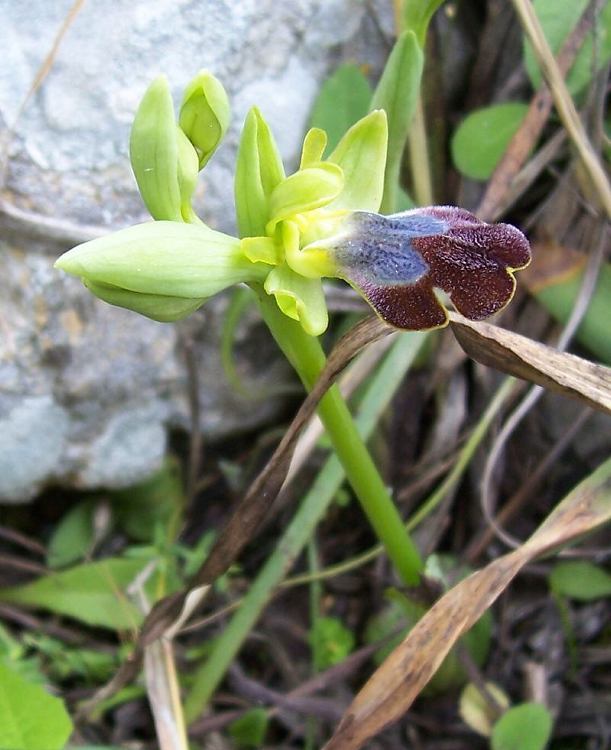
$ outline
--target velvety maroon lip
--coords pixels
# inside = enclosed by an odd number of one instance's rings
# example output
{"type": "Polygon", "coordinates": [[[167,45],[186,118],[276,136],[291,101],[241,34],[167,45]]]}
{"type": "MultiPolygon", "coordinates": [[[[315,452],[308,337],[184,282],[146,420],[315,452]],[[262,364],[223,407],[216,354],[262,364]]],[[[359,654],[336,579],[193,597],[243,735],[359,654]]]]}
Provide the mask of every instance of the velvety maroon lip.
{"type": "Polygon", "coordinates": [[[514,271],[525,267],[530,261],[530,247],[526,238],[516,227],[506,224],[487,224],[464,209],[447,206],[433,206],[386,217],[370,214],[358,213],[353,235],[335,250],[342,277],[359,290],[381,317],[391,325],[408,330],[422,330],[443,326],[447,321],[447,312],[433,291],[438,288],[447,294],[457,310],[467,318],[479,320],[498,312],[511,300],[515,289],[514,271]]]}

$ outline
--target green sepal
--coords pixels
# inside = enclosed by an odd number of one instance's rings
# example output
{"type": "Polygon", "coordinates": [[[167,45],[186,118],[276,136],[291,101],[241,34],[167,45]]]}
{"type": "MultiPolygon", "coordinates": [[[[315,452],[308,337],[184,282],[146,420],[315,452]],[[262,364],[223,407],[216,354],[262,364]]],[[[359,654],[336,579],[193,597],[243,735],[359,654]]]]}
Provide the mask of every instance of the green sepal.
{"type": "Polygon", "coordinates": [[[241,137],[237,159],[235,179],[235,198],[238,229],[241,237],[264,235],[266,225],[270,217],[269,200],[274,189],[285,177],[284,168],[274,139],[270,129],[259,110],[254,106],[247,115],[241,137]]]}
{"type": "Polygon", "coordinates": [[[308,279],[296,273],[284,263],[274,268],[268,275],[265,281],[264,288],[267,293],[275,296],[279,308],[284,314],[300,323],[306,333],[312,336],[319,336],[326,330],[328,323],[328,315],[322,285],[320,279],[308,279]]]}
{"type": "Polygon", "coordinates": [[[199,170],[203,168],[217,148],[226,133],[231,117],[229,100],[222,84],[209,71],[201,70],[188,85],[185,90],[179,116],[179,125],[196,150],[199,163],[199,170]]]}
{"type": "Polygon", "coordinates": [[[337,164],[342,168],[344,176],[344,187],[341,193],[332,203],[330,207],[377,212],[383,197],[388,138],[387,116],[384,110],[375,110],[352,126],[344,135],[335,149],[329,157],[328,161],[337,164]]]}
{"type": "Polygon", "coordinates": [[[270,220],[267,226],[267,234],[271,234],[275,226],[278,222],[297,214],[313,210],[329,204],[339,195],[343,188],[344,182],[342,169],[338,165],[326,162],[320,162],[315,166],[311,166],[294,173],[281,182],[273,191],[270,198],[270,220]]]}
{"type": "Polygon", "coordinates": [[[188,298],[138,293],[114,286],[88,281],[84,281],[85,285],[96,297],[109,304],[131,310],[159,322],[173,322],[185,318],[196,310],[205,302],[205,298],[188,298]]]}
{"type": "Polygon", "coordinates": [[[311,128],[306,134],[303,143],[300,164],[301,169],[311,166],[321,161],[327,144],[327,135],[325,131],[319,128],[311,128]]]}
{"type": "Polygon", "coordinates": [[[159,76],[150,84],[141,101],[135,116],[130,135],[130,156],[132,168],[143,200],[152,217],[157,220],[182,221],[182,201],[179,180],[177,129],[172,100],[166,76],[159,76]]]}
{"type": "Polygon", "coordinates": [[[140,224],[78,246],[61,256],[56,262],[57,267],[89,283],[109,285],[123,290],[145,294],[184,298],[192,300],[207,298],[227,287],[243,281],[262,281],[266,272],[264,265],[251,263],[241,252],[239,240],[199,224],[160,221],[140,224]]]}

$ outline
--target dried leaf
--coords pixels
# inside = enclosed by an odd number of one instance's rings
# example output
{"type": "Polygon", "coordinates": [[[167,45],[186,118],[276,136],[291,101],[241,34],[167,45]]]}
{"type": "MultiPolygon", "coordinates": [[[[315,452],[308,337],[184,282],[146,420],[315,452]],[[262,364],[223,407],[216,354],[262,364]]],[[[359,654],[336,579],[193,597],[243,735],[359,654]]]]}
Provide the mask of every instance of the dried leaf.
{"type": "Polygon", "coordinates": [[[567,543],[611,519],[611,458],[570,493],[555,509],[534,534],[519,548],[501,557],[467,578],[444,595],[414,627],[403,642],[396,648],[360,691],[344,715],[335,733],[323,750],[354,750],[404,714],[438,668],[454,644],[494,602],[525,564],[559,546],[567,543]]]}
{"type": "Polygon", "coordinates": [[[611,369],[588,361],[574,355],[560,352],[525,337],[490,324],[470,321],[455,313],[450,313],[451,327],[460,344],[469,356],[481,363],[579,400],[603,412],[611,413],[611,369]]]}

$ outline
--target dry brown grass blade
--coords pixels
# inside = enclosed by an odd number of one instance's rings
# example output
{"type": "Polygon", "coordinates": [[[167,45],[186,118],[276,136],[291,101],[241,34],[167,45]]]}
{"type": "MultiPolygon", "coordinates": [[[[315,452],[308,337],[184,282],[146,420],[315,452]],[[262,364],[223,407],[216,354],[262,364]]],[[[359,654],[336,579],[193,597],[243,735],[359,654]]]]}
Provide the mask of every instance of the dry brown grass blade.
{"type": "Polygon", "coordinates": [[[360,691],[344,715],[335,733],[323,750],[355,750],[405,713],[457,641],[493,603],[525,564],[557,547],[573,540],[611,519],[611,458],[595,472],[577,486],[556,508],[527,542],[516,550],[496,560],[481,570],[473,574],[446,593],[415,626],[404,640],[391,654],[360,691]]]}
{"type": "Polygon", "coordinates": [[[611,369],[588,361],[574,355],[561,352],[523,336],[487,323],[469,321],[456,313],[450,313],[451,328],[458,341],[469,356],[477,361],[506,373],[540,385],[548,389],[577,399],[603,412],[611,413],[611,369]]]}
{"type": "MultiPolygon", "coordinates": [[[[517,175],[540,136],[552,110],[553,102],[552,94],[547,84],[543,84],[532,99],[526,116],[520,127],[511,140],[501,160],[493,173],[476,213],[483,221],[493,221],[499,216],[517,175]]],[[[557,65],[561,75],[565,76],[570,69],[587,34],[593,26],[593,18],[592,7],[596,0],[592,0],[582,15],[581,19],[563,45],[557,59],[557,65]]]]}
{"type": "Polygon", "coordinates": [[[603,166],[592,146],[574,104],[560,70],[559,70],[534,9],[530,0],[511,0],[525,32],[531,43],[540,68],[549,85],[557,111],[563,124],[575,146],[584,167],[595,189],[601,205],[607,217],[611,217],[611,187],[603,166]]]}

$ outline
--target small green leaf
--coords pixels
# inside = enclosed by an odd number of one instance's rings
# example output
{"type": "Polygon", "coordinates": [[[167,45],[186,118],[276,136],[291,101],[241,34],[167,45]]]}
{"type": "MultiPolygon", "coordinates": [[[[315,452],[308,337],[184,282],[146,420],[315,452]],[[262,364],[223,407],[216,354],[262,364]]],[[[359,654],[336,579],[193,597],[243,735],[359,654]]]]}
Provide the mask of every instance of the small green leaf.
{"type": "Polygon", "coordinates": [[[0,663],[0,749],[5,750],[61,750],[72,731],[72,723],[62,701],[46,692],[41,686],[29,683],[0,663]]]}
{"type": "Polygon", "coordinates": [[[309,640],[314,658],[316,670],[323,670],[341,662],[352,652],[355,644],[355,635],[336,617],[320,617],[316,619],[309,635],[309,640]]]}
{"type": "Polygon", "coordinates": [[[240,237],[257,236],[264,235],[266,225],[270,217],[269,201],[272,192],[285,177],[284,168],[272,132],[258,108],[252,107],[246,118],[238,151],[235,178],[235,196],[237,220],[240,237]]]}
{"type": "MultiPolygon", "coordinates": [[[[607,321],[611,318],[611,263],[605,262],[601,266],[595,288],[590,298],[587,310],[582,319],[576,334],[578,341],[603,362],[611,365],[611,338],[607,321]]],[[[565,323],[571,314],[581,287],[585,270],[585,255],[571,269],[559,276],[552,276],[543,283],[533,288],[533,292],[537,299],[557,321],[565,323]]]]}
{"type": "Polygon", "coordinates": [[[135,627],[142,621],[142,615],[127,598],[125,590],[147,563],[146,559],[133,560],[118,558],[110,558],[99,562],[83,564],[64,571],[44,576],[30,583],[0,590],[0,601],[4,601],[47,610],[74,618],[89,625],[121,630],[135,627]]]}
{"type": "Polygon", "coordinates": [[[542,704],[534,703],[522,703],[508,710],[496,723],[493,728],[491,738],[491,750],[544,750],[551,735],[553,722],[550,713],[542,704]]]}
{"type": "Polygon", "coordinates": [[[163,75],[153,81],[142,98],[132,126],[130,138],[130,155],[132,167],[143,200],[151,215],[158,220],[182,221],[181,204],[182,203],[178,177],[178,157],[177,128],[171,94],[167,80],[163,75]]]}
{"type": "Polygon", "coordinates": [[[434,13],[442,4],[445,0],[405,0],[403,15],[404,28],[410,30],[414,31],[422,48],[425,46],[427,32],[430,21],[434,13]]]}
{"type": "Polygon", "coordinates": [[[300,322],[304,330],[311,336],[318,336],[326,330],[328,323],[328,315],[323,291],[320,279],[310,279],[295,273],[288,265],[284,264],[274,268],[268,275],[264,285],[265,291],[269,294],[275,296],[278,305],[284,314],[291,318],[300,322]]]}
{"type": "Polygon", "coordinates": [[[384,180],[388,138],[387,116],[383,110],[376,110],[360,120],[347,131],[328,160],[340,166],[344,177],[344,186],[340,194],[328,207],[333,209],[340,208],[375,212],[379,209],[384,190],[384,180]]]}
{"type": "Polygon", "coordinates": [[[203,168],[219,145],[225,134],[230,120],[230,105],[224,87],[209,71],[201,70],[186,87],[179,115],[179,123],[182,130],[196,149],[199,163],[199,169],[203,168]]]}
{"type": "MultiPolygon", "coordinates": [[[[172,521],[177,524],[185,501],[179,465],[176,459],[168,458],[160,469],[145,481],[125,489],[116,491],[112,494],[111,499],[118,523],[129,536],[140,542],[153,542],[155,528],[160,525],[167,529],[172,521]]],[[[170,530],[170,537],[174,536],[170,530]]]]}
{"type": "Polygon", "coordinates": [[[554,567],[549,577],[550,586],[555,593],[579,601],[591,601],[611,596],[611,574],[602,568],[587,561],[567,561],[558,563],[554,567]]]}
{"type": "Polygon", "coordinates": [[[263,746],[269,722],[266,710],[262,708],[255,708],[248,711],[242,716],[231,723],[228,730],[230,735],[236,743],[238,747],[251,748],[259,748],[263,746]]]}
{"type": "Polygon", "coordinates": [[[94,523],[94,514],[97,504],[96,500],[88,500],[77,504],[64,516],[56,527],[49,541],[47,556],[47,564],[52,568],[59,568],[80,560],[90,551],[95,536],[94,523]]]}
{"type": "Polygon", "coordinates": [[[346,131],[363,116],[367,113],[372,94],[371,86],[359,67],[352,64],[345,64],[337,69],[324,83],[314,104],[310,122],[310,126],[326,130],[330,149],[334,148],[346,131]]]}
{"type": "Polygon", "coordinates": [[[371,102],[370,109],[385,109],[388,119],[388,145],[382,213],[395,210],[397,188],[398,190],[402,155],[412,119],[418,102],[424,58],[422,49],[414,32],[408,29],[402,33],[397,40],[390,55],[371,102]]]}
{"type": "MultiPolygon", "coordinates": [[[[594,74],[605,66],[611,57],[611,2],[607,0],[597,15],[594,32],[587,35],[566,79],[568,89],[573,96],[579,93],[589,82],[594,74]],[[596,38],[596,49],[592,42],[596,38]]],[[[588,5],[588,0],[571,0],[571,2],[559,2],[555,0],[533,0],[533,6],[547,40],[553,53],[558,53],[563,44],[574,28],[588,5]]],[[[542,77],[530,43],[525,39],[524,46],[524,64],[535,90],[540,86],[542,77]]]]}
{"type": "Polygon", "coordinates": [[[476,180],[486,180],[490,177],[505,151],[511,139],[520,126],[528,110],[528,106],[524,103],[514,102],[494,105],[474,111],[465,118],[454,133],[451,144],[452,157],[456,168],[464,175],[476,180]]]}

